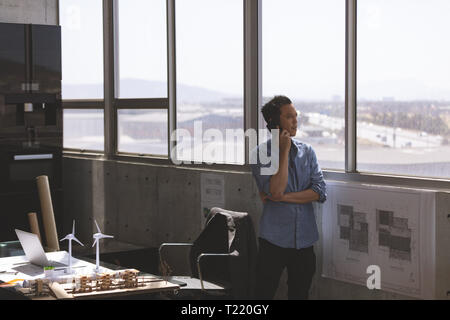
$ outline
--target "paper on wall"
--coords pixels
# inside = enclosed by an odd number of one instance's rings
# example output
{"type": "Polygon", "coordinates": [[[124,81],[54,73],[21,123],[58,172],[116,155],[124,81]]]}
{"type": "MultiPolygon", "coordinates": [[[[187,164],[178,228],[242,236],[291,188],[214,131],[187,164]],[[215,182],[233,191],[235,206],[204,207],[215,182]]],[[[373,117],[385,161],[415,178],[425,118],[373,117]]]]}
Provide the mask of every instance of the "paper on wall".
{"type": "Polygon", "coordinates": [[[201,173],[201,219],[202,227],[204,227],[206,220],[206,216],[209,212],[212,207],[216,207],[225,208],[224,179],[224,175],[205,173],[201,173]]]}

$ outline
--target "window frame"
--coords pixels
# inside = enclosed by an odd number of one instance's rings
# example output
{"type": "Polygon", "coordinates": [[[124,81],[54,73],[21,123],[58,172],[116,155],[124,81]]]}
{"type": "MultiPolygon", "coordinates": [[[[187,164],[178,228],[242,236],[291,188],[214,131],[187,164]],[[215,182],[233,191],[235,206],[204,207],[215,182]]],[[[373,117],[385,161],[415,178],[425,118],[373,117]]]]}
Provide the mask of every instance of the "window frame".
{"type": "MultiPolygon", "coordinates": [[[[104,109],[105,145],[104,152],[89,152],[73,149],[64,149],[65,154],[73,156],[79,155],[97,157],[108,160],[150,164],[160,166],[175,166],[170,157],[170,151],[175,147],[176,142],[170,140],[170,134],[176,127],[176,35],[175,24],[176,0],[166,0],[167,28],[167,98],[131,99],[115,99],[115,86],[117,75],[115,70],[117,53],[117,12],[117,0],[103,0],[104,100],[63,100],[63,108],[69,108],[104,109]],[[117,149],[117,124],[118,109],[167,109],[168,119],[168,156],[142,155],[131,153],[119,153],[117,149]]],[[[367,182],[372,183],[443,189],[450,190],[450,179],[443,179],[428,177],[363,172],[357,171],[357,142],[356,92],[357,88],[356,78],[357,74],[356,66],[357,52],[356,40],[357,30],[357,0],[340,0],[345,2],[345,97],[345,170],[323,168],[324,178],[352,182],[367,182]]],[[[258,130],[258,123],[263,121],[258,108],[253,106],[260,106],[262,101],[261,61],[262,49],[261,43],[262,17],[262,0],[242,0],[244,11],[243,18],[244,50],[243,54],[244,68],[244,131],[250,129],[258,130]]],[[[245,164],[182,164],[175,167],[214,171],[230,171],[250,173],[249,158],[249,141],[245,138],[245,164]]]]}
{"type": "MultiPolygon", "coordinates": [[[[91,99],[93,100],[62,100],[62,107],[64,112],[64,109],[69,109],[74,110],[72,109],[83,110],[103,110],[104,113],[104,107],[103,100],[91,99]]],[[[93,156],[97,157],[103,154],[102,150],[87,149],[73,148],[63,148],[63,153],[77,154],[78,153],[86,155],[93,156]]]]}
{"type": "MultiPolygon", "coordinates": [[[[62,109],[88,109],[105,110],[104,103],[104,94],[102,99],[62,99],[61,102],[62,109]]],[[[91,157],[95,157],[97,158],[103,155],[104,151],[98,150],[85,149],[73,148],[63,148],[63,154],[71,154],[75,155],[80,154],[91,157]]],[[[60,25],[60,5],[58,0],[57,3],[56,9],[57,13],[57,24],[60,25]]],[[[103,44],[103,55],[105,55],[105,48],[103,44]]],[[[103,5],[104,7],[104,0],[103,5]]]]}

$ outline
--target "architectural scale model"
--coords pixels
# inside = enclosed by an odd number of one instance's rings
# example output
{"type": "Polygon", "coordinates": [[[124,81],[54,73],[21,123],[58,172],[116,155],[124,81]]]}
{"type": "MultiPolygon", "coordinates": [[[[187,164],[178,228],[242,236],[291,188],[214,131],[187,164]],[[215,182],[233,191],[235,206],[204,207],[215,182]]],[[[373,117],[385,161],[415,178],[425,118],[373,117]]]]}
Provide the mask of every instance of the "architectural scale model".
{"type": "MultiPolygon", "coordinates": [[[[135,269],[126,269],[126,270],[88,275],[78,275],[70,278],[60,279],[57,281],[68,294],[84,294],[104,291],[108,291],[138,288],[145,287],[152,283],[166,281],[163,279],[152,276],[139,276],[139,271],[135,269]]],[[[27,296],[42,297],[51,295],[51,290],[48,288],[52,281],[44,278],[44,279],[29,280],[24,283],[24,286],[21,291],[27,296]]]]}
{"type": "Polygon", "coordinates": [[[72,290],[66,287],[66,291],[73,294],[97,291],[102,291],[120,289],[125,289],[143,287],[152,282],[163,281],[162,279],[150,277],[138,276],[139,271],[134,269],[130,269],[118,272],[104,273],[89,276],[82,276],[74,279],[74,284],[72,290]],[[79,285],[75,284],[79,283],[79,285]]]}

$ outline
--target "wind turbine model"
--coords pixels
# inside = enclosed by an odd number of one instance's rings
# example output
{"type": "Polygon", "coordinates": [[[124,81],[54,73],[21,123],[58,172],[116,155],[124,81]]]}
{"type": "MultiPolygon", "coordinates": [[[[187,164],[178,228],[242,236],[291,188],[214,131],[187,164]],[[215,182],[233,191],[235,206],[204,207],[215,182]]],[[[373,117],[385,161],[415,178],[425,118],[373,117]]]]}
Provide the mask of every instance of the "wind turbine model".
{"type": "Polygon", "coordinates": [[[99,264],[99,258],[100,254],[99,249],[99,240],[105,238],[112,238],[114,237],[110,235],[106,235],[102,234],[100,229],[96,221],[96,220],[93,221],[95,222],[98,232],[98,233],[93,234],[93,237],[95,240],[92,246],[92,247],[97,244],[96,249],[96,265],[95,272],[99,273],[98,272],[100,271],[99,264]]]}
{"type": "Polygon", "coordinates": [[[84,246],[75,236],[75,220],[73,220],[73,226],[72,233],[67,235],[62,239],[60,241],[68,240],[69,242],[69,263],[67,271],[67,273],[72,273],[72,240],[74,240],[80,244],[80,245],[84,246]]]}

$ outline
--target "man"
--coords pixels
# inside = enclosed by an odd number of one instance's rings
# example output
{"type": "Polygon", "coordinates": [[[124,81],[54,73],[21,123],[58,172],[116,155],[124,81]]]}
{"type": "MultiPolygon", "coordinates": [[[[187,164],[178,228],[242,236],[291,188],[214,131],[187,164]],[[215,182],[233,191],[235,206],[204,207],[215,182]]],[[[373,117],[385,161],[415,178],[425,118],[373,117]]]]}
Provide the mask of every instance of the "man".
{"type": "MultiPolygon", "coordinates": [[[[258,160],[256,164],[251,164],[252,172],[264,203],[263,212],[260,223],[259,238],[259,249],[257,261],[256,284],[256,299],[273,299],[282,271],[287,267],[288,277],[288,299],[307,299],[315,269],[316,261],[313,245],[318,239],[318,231],[312,204],[313,201],[325,202],[326,198],[326,187],[321,170],[314,151],[311,146],[290,137],[295,137],[297,130],[297,113],[290,99],[284,96],[276,96],[262,107],[262,113],[269,129],[279,129],[279,158],[278,171],[272,175],[261,175],[261,168],[266,166],[258,160]]],[[[271,139],[265,143],[258,146],[256,150],[271,150],[271,139]]]]}

